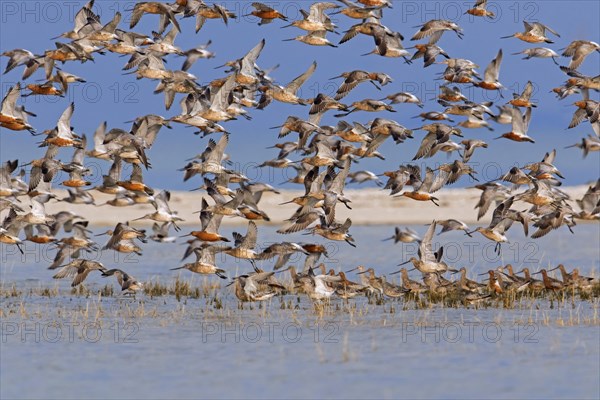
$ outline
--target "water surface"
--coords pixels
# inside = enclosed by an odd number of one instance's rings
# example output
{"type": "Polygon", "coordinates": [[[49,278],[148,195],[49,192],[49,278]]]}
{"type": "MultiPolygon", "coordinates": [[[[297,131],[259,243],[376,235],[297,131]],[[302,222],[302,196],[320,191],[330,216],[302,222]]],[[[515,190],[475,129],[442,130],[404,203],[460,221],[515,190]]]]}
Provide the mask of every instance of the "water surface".
{"type": "MultiPolygon", "coordinates": [[[[598,321],[598,300],[554,302],[540,299],[521,302],[515,309],[489,308],[442,308],[418,309],[401,301],[388,301],[383,305],[369,304],[362,298],[346,304],[337,300],[323,313],[315,312],[306,298],[289,295],[262,305],[246,305],[241,311],[231,290],[222,286],[196,298],[154,297],[139,295],[134,299],[118,296],[80,296],[71,294],[68,281],[53,281],[47,267],[53,254],[27,249],[24,261],[3,246],[2,283],[5,292],[14,286],[21,294],[16,297],[1,298],[2,317],[0,398],[240,398],[260,394],[260,398],[441,398],[600,398],[600,329],[598,321]],[[42,287],[57,288],[59,294],[48,297],[38,295],[42,287]],[[223,308],[214,307],[215,292],[223,308]]],[[[598,274],[600,232],[598,225],[580,224],[574,235],[562,228],[548,238],[529,240],[515,229],[512,243],[505,246],[499,260],[482,239],[454,232],[435,237],[434,243],[444,245],[447,263],[467,267],[471,277],[503,263],[536,270],[561,263],[587,274],[598,274]]],[[[355,250],[345,243],[332,245],[327,266],[342,271],[360,264],[373,267],[380,273],[389,273],[417,251],[415,246],[380,241],[394,231],[392,226],[366,227],[352,227],[358,246],[355,250]]],[[[141,280],[171,284],[178,274],[168,269],[177,266],[184,249],[180,244],[144,244],[143,256],[126,259],[109,251],[100,255],[105,266],[122,268],[141,280]]],[[[252,269],[249,263],[226,258],[218,262],[232,276],[252,269]]],[[[108,283],[117,284],[92,273],[85,284],[94,293],[108,283]]],[[[182,271],[178,276],[196,286],[218,281],[182,271]]],[[[259,230],[259,246],[282,238],[269,227],[259,230]]],[[[427,227],[414,226],[421,235],[427,227]]],[[[307,235],[306,241],[320,240],[307,235]]]]}

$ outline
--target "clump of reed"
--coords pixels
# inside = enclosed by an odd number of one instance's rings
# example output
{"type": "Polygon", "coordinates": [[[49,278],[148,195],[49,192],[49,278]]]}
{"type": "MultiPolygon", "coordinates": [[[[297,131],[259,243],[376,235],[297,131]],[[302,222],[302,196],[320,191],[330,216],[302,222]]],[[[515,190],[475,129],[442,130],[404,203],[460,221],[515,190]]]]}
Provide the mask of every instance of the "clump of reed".
{"type": "Polygon", "coordinates": [[[190,281],[183,280],[178,277],[170,284],[164,284],[158,281],[149,282],[144,285],[144,293],[152,298],[166,296],[175,296],[176,300],[179,302],[186,298],[196,299],[207,298],[214,292],[214,286],[212,285],[192,286],[190,281]]]}
{"type": "Polygon", "coordinates": [[[9,287],[9,288],[4,287],[4,286],[0,287],[0,296],[6,298],[16,297],[20,297],[23,293],[19,290],[18,290],[15,284],[14,284],[9,287]]]}

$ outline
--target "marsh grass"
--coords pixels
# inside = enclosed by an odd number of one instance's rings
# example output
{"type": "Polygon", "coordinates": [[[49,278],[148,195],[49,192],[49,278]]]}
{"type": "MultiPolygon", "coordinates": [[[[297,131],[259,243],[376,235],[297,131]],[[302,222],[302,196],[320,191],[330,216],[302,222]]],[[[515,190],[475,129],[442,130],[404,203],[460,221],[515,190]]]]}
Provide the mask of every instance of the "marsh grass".
{"type": "Polygon", "coordinates": [[[0,296],[4,298],[19,297],[22,295],[22,291],[18,290],[15,284],[14,284],[9,287],[10,288],[5,288],[3,284],[1,288],[0,286],[0,296]]]}
{"type": "MultiPolygon", "coordinates": [[[[334,301],[329,304],[317,304],[301,309],[279,308],[276,304],[248,305],[242,310],[237,309],[237,302],[211,298],[204,304],[170,301],[137,300],[132,298],[115,298],[111,301],[99,295],[61,303],[49,302],[47,297],[40,297],[36,304],[24,299],[9,303],[3,303],[0,309],[0,316],[4,319],[14,321],[49,321],[92,322],[108,327],[113,321],[133,321],[139,323],[166,326],[194,323],[194,321],[208,321],[243,325],[250,322],[279,321],[290,321],[301,326],[307,326],[332,322],[343,326],[385,328],[399,327],[403,323],[408,322],[420,327],[433,326],[442,323],[470,320],[493,322],[500,325],[523,324],[535,324],[546,327],[600,326],[599,310],[600,306],[598,298],[591,302],[581,302],[574,308],[570,306],[556,309],[538,308],[535,301],[519,309],[490,309],[483,314],[484,318],[465,309],[446,308],[440,305],[424,309],[413,309],[403,311],[401,302],[390,302],[382,307],[371,305],[366,302],[349,305],[334,301]]],[[[344,354],[343,358],[346,362],[352,358],[352,354],[344,354]]]]}
{"type": "MultiPolygon", "coordinates": [[[[230,288],[224,288],[220,282],[208,279],[196,280],[192,278],[185,280],[178,277],[164,283],[157,279],[144,283],[144,290],[134,296],[126,296],[113,283],[98,287],[92,285],[65,289],[58,284],[20,289],[14,284],[0,286],[0,317],[23,321],[52,319],[74,321],[94,321],[105,325],[114,320],[157,321],[159,325],[184,324],[189,320],[215,321],[244,324],[248,321],[287,320],[304,325],[311,322],[334,321],[353,326],[369,326],[390,327],[407,320],[425,326],[441,321],[456,321],[456,315],[465,316],[477,315],[477,309],[491,311],[495,322],[506,324],[515,323],[535,323],[544,326],[570,327],[575,326],[600,326],[598,311],[600,307],[600,284],[586,291],[568,289],[558,293],[509,292],[491,297],[475,305],[467,304],[459,293],[451,291],[441,294],[409,294],[399,299],[392,299],[379,296],[370,298],[358,297],[348,301],[337,298],[322,302],[311,302],[305,294],[288,293],[265,302],[240,304],[230,288]]],[[[346,360],[352,358],[349,353],[342,357],[346,360]]]]}
{"type": "Polygon", "coordinates": [[[178,302],[185,298],[197,299],[204,298],[214,298],[217,292],[220,287],[220,283],[215,283],[207,280],[203,281],[200,286],[194,286],[194,282],[189,280],[182,280],[178,275],[172,282],[166,284],[157,280],[144,284],[144,293],[152,297],[174,296],[178,302]]]}

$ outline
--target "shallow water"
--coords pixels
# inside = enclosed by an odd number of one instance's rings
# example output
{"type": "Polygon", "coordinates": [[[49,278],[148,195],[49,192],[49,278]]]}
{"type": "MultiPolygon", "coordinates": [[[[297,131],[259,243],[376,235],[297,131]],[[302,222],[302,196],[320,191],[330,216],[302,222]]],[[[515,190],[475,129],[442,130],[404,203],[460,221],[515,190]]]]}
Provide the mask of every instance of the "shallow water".
{"type": "MultiPolygon", "coordinates": [[[[9,254],[13,249],[2,247],[2,286],[22,292],[19,297],[3,297],[0,301],[2,310],[0,398],[238,398],[251,396],[265,398],[432,398],[449,397],[472,398],[600,398],[600,332],[597,300],[554,302],[539,300],[524,301],[514,309],[490,308],[480,309],[450,308],[414,309],[414,305],[391,300],[379,306],[358,298],[347,305],[338,300],[323,314],[316,313],[304,297],[286,296],[283,310],[280,299],[239,310],[232,292],[223,286],[217,291],[224,308],[215,310],[212,291],[205,297],[176,300],[175,296],[127,298],[71,295],[68,281],[52,281],[53,272],[45,269],[54,253],[27,249],[25,259],[9,254]],[[42,287],[58,288],[58,296],[44,297],[37,294],[42,287]]],[[[445,260],[450,264],[467,267],[471,277],[503,262],[536,270],[562,262],[570,269],[579,266],[581,273],[598,275],[600,227],[592,223],[576,226],[574,236],[564,228],[538,240],[525,239],[517,229],[511,230],[513,243],[504,246],[500,261],[479,237],[470,238],[455,232],[435,237],[434,242],[445,245],[445,260]]],[[[345,243],[331,247],[328,267],[343,271],[360,264],[373,267],[380,273],[391,273],[417,249],[380,241],[393,233],[393,227],[355,227],[351,229],[358,245],[355,250],[345,243]]],[[[125,260],[105,251],[100,258],[107,267],[120,267],[141,280],[171,284],[177,274],[167,269],[179,266],[183,245],[147,243],[143,256],[125,260]]],[[[218,263],[232,276],[252,269],[247,261],[236,263],[229,257],[218,263]]],[[[92,292],[113,281],[92,273],[85,284],[92,292]]],[[[283,239],[269,227],[259,230],[259,245],[283,239]]],[[[218,280],[182,272],[178,275],[195,286],[218,280]]],[[[412,227],[423,235],[425,226],[412,227]]]]}

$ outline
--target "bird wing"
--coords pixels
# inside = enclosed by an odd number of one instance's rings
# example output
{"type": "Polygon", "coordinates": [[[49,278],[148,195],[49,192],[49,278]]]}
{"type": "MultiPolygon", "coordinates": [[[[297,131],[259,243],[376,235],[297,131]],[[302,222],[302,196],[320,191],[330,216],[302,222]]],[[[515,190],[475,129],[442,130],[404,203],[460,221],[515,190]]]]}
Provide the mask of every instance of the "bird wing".
{"type": "Polygon", "coordinates": [[[223,156],[225,149],[229,142],[229,134],[224,133],[217,143],[212,149],[206,156],[204,162],[209,163],[221,164],[223,156]]]}
{"type": "Polygon", "coordinates": [[[252,221],[250,221],[248,225],[248,229],[247,233],[239,247],[247,249],[254,249],[256,245],[257,239],[257,228],[256,224],[252,221]]]}
{"type": "Polygon", "coordinates": [[[495,59],[494,58],[486,68],[484,74],[484,81],[489,82],[496,82],[499,76],[500,66],[502,60],[503,54],[502,49],[500,49],[495,59]]]}
{"type": "Polygon", "coordinates": [[[434,220],[430,225],[427,231],[423,237],[421,242],[419,246],[419,250],[420,256],[423,261],[436,261],[436,257],[432,247],[432,239],[435,232],[436,226],[436,221],[434,220]]]}
{"type": "Polygon", "coordinates": [[[512,132],[518,135],[525,135],[526,133],[524,118],[519,108],[515,106],[513,106],[512,111],[512,132]]]}
{"type": "Polygon", "coordinates": [[[73,138],[71,131],[71,126],[70,122],[75,108],[74,102],[72,102],[63,113],[59,119],[57,124],[58,134],[61,137],[69,139],[73,138]]]}
{"type": "Polygon", "coordinates": [[[299,89],[312,75],[316,69],[317,65],[316,61],[314,61],[305,72],[294,79],[286,86],[286,90],[295,94],[296,94],[299,89]]]}
{"type": "Polygon", "coordinates": [[[19,81],[14,86],[10,88],[10,89],[2,101],[2,105],[0,111],[0,113],[9,116],[15,116],[16,101],[20,96],[21,86],[19,81]]]}

